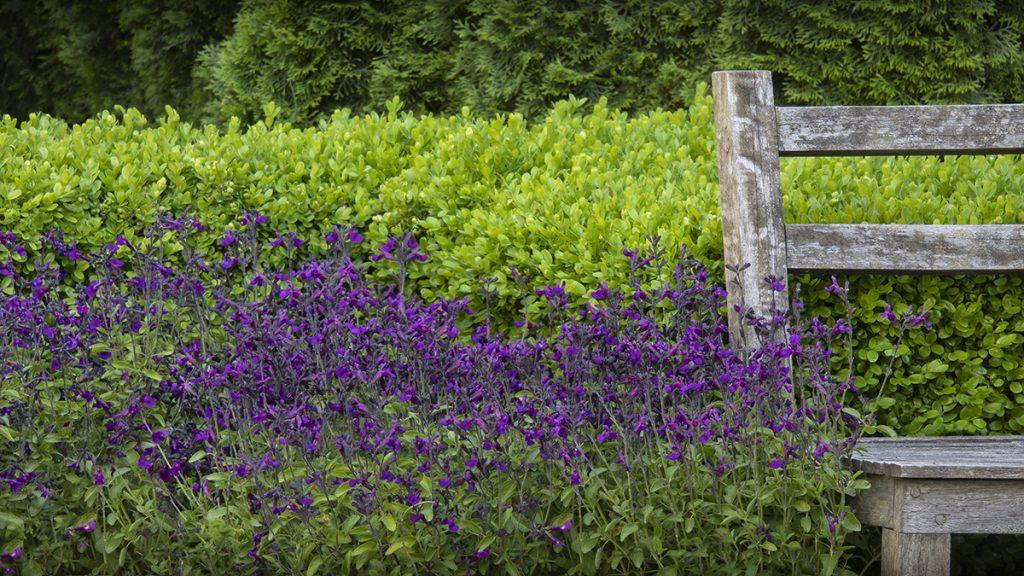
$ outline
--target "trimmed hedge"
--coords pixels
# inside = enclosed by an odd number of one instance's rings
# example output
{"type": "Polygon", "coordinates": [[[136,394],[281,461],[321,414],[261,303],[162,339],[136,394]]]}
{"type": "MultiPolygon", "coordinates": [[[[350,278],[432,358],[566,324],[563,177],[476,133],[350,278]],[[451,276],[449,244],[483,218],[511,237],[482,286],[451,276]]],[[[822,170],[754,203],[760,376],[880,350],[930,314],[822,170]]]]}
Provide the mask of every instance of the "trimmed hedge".
{"type": "MultiPolygon", "coordinates": [[[[268,106],[265,119],[244,130],[236,121],[222,129],[184,124],[173,111],[151,123],[135,110],[107,113],[76,127],[42,115],[20,124],[9,118],[0,123],[0,226],[27,238],[58,226],[89,248],[117,233],[133,237],[162,210],[180,211],[192,206],[211,229],[204,243],[209,247],[242,208],[259,209],[277,226],[316,236],[336,222],[356,224],[373,243],[382,243],[389,232],[412,230],[432,259],[413,278],[423,297],[470,296],[476,309],[483,306],[479,288],[491,278],[490,313],[506,323],[515,319],[520,309],[540,310],[536,294],[519,288],[508,266],[533,277],[527,288],[561,282],[576,299],[599,282],[621,283],[627,275],[621,250],[643,244],[646,235],[659,235],[669,251],[684,245],[707,262],[721,262],[721,239],[710,97],[701,85],[691,109],[629,116],[600,103],[584,114],[580,100],[561,102],[542,120],[531,122],[516,114],[483,120],[469,115],[420,117],[401,112],[396,101],[385,115],[352,116],[340,111],[316,128],[299,129],[275,121],[276,109],[268,106]]],[[[883,301],[932,308],[937,328],[912,334],[895,362],[895,373],[882,398],[885,422],[905,433],[991,433],[1024,431],[1022,282],[1018,276],[957,278],[853,277],[859,371],[870,393],[885,366],[892,335],[878,317],[883,301]]],[[[799,222],[1024,223],[1024,171],[1017,157],[785,159],[782,178],[788,219],[799,222]]],[[[810,313],[827,317],[835,313],[823,294],[823,279],[808,279],[804,292],[810,313]]]]}

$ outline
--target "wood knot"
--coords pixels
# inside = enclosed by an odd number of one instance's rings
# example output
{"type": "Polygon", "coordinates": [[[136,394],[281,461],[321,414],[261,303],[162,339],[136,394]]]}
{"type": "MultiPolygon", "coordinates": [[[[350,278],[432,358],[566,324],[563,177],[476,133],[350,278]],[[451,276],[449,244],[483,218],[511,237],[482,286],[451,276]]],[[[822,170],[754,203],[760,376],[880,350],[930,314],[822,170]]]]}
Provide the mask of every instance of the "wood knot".
{"type": "Polygon", "coordinates": [[[938,514],[934,516],[934,521],[937,526],[941,526],[948,522],[949,516],[946,514],[938,514]]]}

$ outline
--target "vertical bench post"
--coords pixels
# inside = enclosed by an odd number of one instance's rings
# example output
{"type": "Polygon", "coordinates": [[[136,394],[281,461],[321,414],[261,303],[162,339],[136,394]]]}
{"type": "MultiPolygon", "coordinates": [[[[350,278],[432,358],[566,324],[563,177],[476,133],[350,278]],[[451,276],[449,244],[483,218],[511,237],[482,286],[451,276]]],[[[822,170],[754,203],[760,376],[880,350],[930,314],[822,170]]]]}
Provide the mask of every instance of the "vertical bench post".
{"type": "MultiPolygon", "coordinates": [[[[1019,130],[1024,131],[1024,107],[878,107],[862,109],[839,107],[776,110],[772,90],[771,73],[762,71],[716,72],[712,77],[722,214],[723,252],[726,266],[734,270],[747,265],[745,272],[726,271],[729,311],[729,335],[735,347],[758,345],[756,332],[733,310],[736,306],[763,318],[773,311],[788,311],[788,290],[776,290],[765,281],[770,277],[785,284],[788,260],[778,159],[780,149],[786,153],[894,154],[956,151],[967,146],[971,151],[1024,151],[1024,133],[1008,138],[1003,125],[1019,123],[1019,130]],[[921,134],[923,129],[941,141],[933,142],[921,134]],[[873,131],[864,131],[860,125],[869,119],[873,131]],[[971,141],[965,144],[951,135],[962,134],[971,141]]],[[[860,508],[872,513],[883,527],[882,576],[949,576],[949,531],[931,533],[937,526],[914,524],[924,516],[945,521],[945,512],[936,512],[936,503],[912,513],[893,495],[903,487],[903,480],[886,492],[882,486],[860,508]]],[[[1005,270],[1013,256],[997,255],[988,247],[979,255],[964,247],[980,237],[992,245],[1007,244],[993,241],[1002,234],[976,228],[968,230],[943,231],[932,236],[919,232],[913,240],[922,246],[921,239],[935,238],[932,250],[958,246],[963,259],[937,261],[934,270],[1005,270]]],[[[865,235],[882,233],[867,226],[842,239],[806,226],[793,229],[795,241],[803,234],[805,245],[824,245],[848,252],[865,235]]],[[[853,271],[900,270],[900,263],[866,264],[864,260],[851,262],[853,271]]],[[[994,500],[1001,506],[1012,500],[1012,494],[999,493],[994,500]]],[[[794,247],[794,261],[807,263],[801,259],[800,247],[794,247]]],[[[908,485],[910,501],[922,495],[911,490],[918,487],[908,485]]],[[[892,229],[881,235],[896,243],[892,229]]],[[[862,242],[861,247],[875,251],[879,247],[862,242]]],[[[985,492],[981,487],[973,487],[972,493],[985,492]]],[[[778,339],[780,329],[767,336],[778,339]]]]}
{"type": "Polygon", "coordinates": [[[951,534],[947,533],[927,534],[903,533],[883,527],[882,537],[881,576],[949,576],[951,568],[950,563],[951,534]]]}
{"type": "Polygon", "coordinates": [[[728,295],[730,337],[733,345],[755,344],[753,328],[744,325],[734,309],[739,304],[758,315],[766,315],[772,307],[782,310],[788,309],[788,291],[776,292],[764,280],[770,276],[786,281],[786,244],[780,179],[778,132],[772,85],[771,73],[766,71],[725,71],[714,73],[712,77],[723,233],[724,263],[729,266],[750,266],[738,276],[731,272],[726,272],[728,295]]]}

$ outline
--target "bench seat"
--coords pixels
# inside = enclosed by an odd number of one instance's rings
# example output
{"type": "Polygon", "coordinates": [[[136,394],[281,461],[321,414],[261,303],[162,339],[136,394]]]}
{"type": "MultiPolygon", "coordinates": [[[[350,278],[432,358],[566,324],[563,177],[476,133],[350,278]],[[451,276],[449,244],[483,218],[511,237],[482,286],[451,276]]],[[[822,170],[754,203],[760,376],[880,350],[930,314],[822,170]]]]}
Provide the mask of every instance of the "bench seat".
{"type": "Polygon", "coordinates": [[[950,572],[950,533],[992,534],[1024,534],[1024,438],[1017,436],[990,436],[985,437],[937,437],[863,438],[858,443],[850,464],[863,472],[871,487],[859,494],[854,503],[856,514],[863,523],[882,527],[882,575],[947,576],[950,572]]]}
{"type": "Polygon", "coordinates": [[[955,480],[973,479],[986,480],[1024,480],[1024,436],[983,436],[961,437],[927,437],[863,438],[858,442],[856,451],[852,459],[852,464],[866,474],[900,478],[939,478],[955,480]]]}

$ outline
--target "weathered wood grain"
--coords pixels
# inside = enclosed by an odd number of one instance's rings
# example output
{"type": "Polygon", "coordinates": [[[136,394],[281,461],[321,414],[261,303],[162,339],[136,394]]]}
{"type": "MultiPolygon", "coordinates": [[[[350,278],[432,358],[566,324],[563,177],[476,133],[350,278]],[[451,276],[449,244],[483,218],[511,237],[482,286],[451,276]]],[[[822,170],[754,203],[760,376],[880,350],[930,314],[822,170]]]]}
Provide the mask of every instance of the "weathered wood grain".
{"type": "Polygon", "coordinates": [[[1013,479],[1024,481],[1024,436],[988,436],[984,437],[914,437],[892,438],[863,438],[858,442],[856,450],[851,460],[852,465],[868,474],[903,478],[1008,480],[1013,479]]]}
{"type": "Polygon", "coordinates": [[[727,273],[730,336],[734,345],[753,342],[753,330],[743,326],[733,307],[741,304],[755,313],[764,314],[774,306],[788,310],[788,296],[786,292],[774,292],[764,280],[770,275],[786,281],[786,246],[783,219],[775,109],[770,71],[729,71],[714,73],[712,77],[720,193],[723,225],[723,245],[725,264],[729,266],[750,265],[738,278],[731,273],[727,273]]]}
{"type": "Polygon", "coordinates": [[[904,532],[923,533],[937,533],[1024,534],[1024,480],[959,480],[946,478],[936,479],[913,479],[901,478],[895,480],[895,489],[893,519],[893,529],[904,532]]]}
{"type": "Polygon", "coordinates": [[[1024,104],[1002,105],[889,106],[778,107],[777,111],[780,154],[790,156],[953,154],[1024,153],[1024,104]]]}
{"type": "Polygon", "coordinates": [[[948,576],[950,572],[950,534],[924,534],[902,533],[883,528],[882,541],[881,576],[948,576]]]}
{"type": "Polygon", "coordinates": [[[912,273],[959,273],[1024,272],[1024,225],[907,225],[839,224],[788,224],[786,230],[788,268],[793,271],[812,272],[912,273]]]}
{"type": "Polygon", "coordinates": [[[858,494],[853,501],[853,506],[858,519],[864,524],[889,528],[894,528],[892,514],[894,507],[894,492],[895,480],[891,477],[882,475],[866,474],[864,478],[871,484],[870,488],[858,494]]]}

